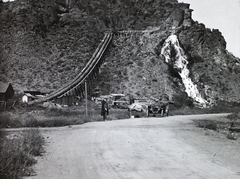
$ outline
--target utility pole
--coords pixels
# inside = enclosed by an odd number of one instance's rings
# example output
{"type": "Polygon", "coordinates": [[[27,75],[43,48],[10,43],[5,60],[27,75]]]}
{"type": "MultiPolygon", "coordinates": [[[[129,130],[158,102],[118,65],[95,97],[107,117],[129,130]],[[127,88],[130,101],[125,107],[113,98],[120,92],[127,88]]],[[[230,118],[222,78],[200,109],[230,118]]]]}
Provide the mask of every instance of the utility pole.
{"type": "Polygon", "coordinates": [[[88,110],[87,97],[88,94],[87,89],[87,80],[85,80],[85,93],[86,107],[86,116],[88,116],[88,110]]]}
{"type": "Polygon", "coordinates": [[[166,91],[166,79],[164,77],[164,94],[166,91]]]}

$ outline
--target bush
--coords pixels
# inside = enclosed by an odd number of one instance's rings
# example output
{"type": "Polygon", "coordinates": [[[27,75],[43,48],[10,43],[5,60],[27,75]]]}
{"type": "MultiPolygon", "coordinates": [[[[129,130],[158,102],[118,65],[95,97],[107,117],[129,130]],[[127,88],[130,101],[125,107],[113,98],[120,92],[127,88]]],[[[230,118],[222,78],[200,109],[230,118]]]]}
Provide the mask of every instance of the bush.
{"type": "Polygon", "coordinates": [[[2,128],[8,125],[8,123],[10,119],[10,114],[5,112],[1,112],[3,113],[0,113],[0,128],[2,128]]]}
{"type": "Polygon", "coordinates": [[[228,115],[227,118],[231,121],[235,121],[240,118],[240,113],[234,112],[233,113],[228,115]]]}
{"type": "Polygon", "coordinates": [[[178,109],[186,106],[190,108],[194,108],[194,106],[192,98],[188,97],[186,93],[180,93],[182,94],[178,94],[174,95],[172,100],[174,101],[174,105],[173,103],[174,108],[178,108],[178,109]]]}
{"type": "Polygon", "coordinates": [[[228,133],[226,137],[231,140],[237,140],[237,135],[235,133],[229,132],[228,133]]]}
{"type": "Polygon", "coordinates": [[[233,113],[238,113],[239,109],[239,103],[233,103],[225,101],[220,100],[215,103],[217,104],[208,110],[212,112],[210,113],[230,113],[228,112],[233,113]]]}
{"type": "Polygon", "coordinates": [[[16,179],[20,178],[25,175],[29,175],[31,172],[28,167],[36,163],[36,161],[30,154],[25,152],[24,150],[23,143],[22,139],[11,139],[9,140],[3,140],[1,144],[1,148],[0,155],[1,159],[0,168],[0,178],[3,179],[16,178],[16,179]]]}
{"type": "Polygon", "coordinates": [[[35,129],[30,129],[32,130],[25,131],[21,133],[11,134],[7,136],[2,136],[0,146],[0,156],[1,160],[0,165],[0,178],[3,179],[8,179],[13,178],[15,179],[22,178],[22,176],[27,176],[31,175],[34,171],[29,167],[36,163],[36,161],[33,156],[36,156],[41,155],[42,151],[43,153],[43,148],[42,146],[44,142],[44,141],[40,134],[39,130],[35,129]]]}
{"type": "Polygon", "coordinates": [[[3,139],[6,134],[5,135],[5,131],[0,128],[0,140],[3,139]]]}
{"type": "Polygon", "coordinates": [[[198,127],[207,129],[214,130],[216,131],[217,129],[217,123],[215,121],[205,120],[196,120],[197,124],[198,122],[198,127]]]}
{"type": "Polygon", "coordinates": [[[44,152],[43,149],[44,139],[40,134],[39,130],[37,129],[30,129],[23,133],[24,145],[26,151],[29,151],[30,154],[34,156],[39,156],[44,152]]]}
{"type": "Polygon", "coordinates": [[[12,113],[10,112],[3,112],[1,113],[0,114],[0,128],[4,128],[15,127],[21,127],[22,125],[22,123],[20,119],[13,119],[12,117],[12,113]]]}
{"type": "Polygon", "coordinates": [[[25,127],[38,127],[39,125],[37,119],[33,118],[28,118],[30,119],[26,119],[24,126],[25,127]]]}

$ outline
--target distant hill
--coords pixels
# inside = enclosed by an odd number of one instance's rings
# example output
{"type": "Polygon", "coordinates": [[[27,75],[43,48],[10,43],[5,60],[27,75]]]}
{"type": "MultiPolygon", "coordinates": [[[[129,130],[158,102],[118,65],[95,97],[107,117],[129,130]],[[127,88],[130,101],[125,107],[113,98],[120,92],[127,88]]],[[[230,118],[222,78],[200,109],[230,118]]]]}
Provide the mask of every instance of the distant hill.
{"type": "Polygon", "coordinates": [[[0,60],[0,79],[4,82],[12,82],[14,88],[19,92],[28,89],[43,89],[54,90],[67,83],[78,74],[92,55],[102,38],[105,30],[110,30],[114,31],[114,37],[104,56],[105,62],[100,69],[100,73],[93,85],[92,92],[95,87],[100,87],[102,94],[117,93],[130,94],[138,98],[151,97],[157,98],[163,94],[167,94],[171,99],[181,101],[187,104],[191,99],[208,104],[213,104],[220,100],[239,102],[240,98],[239,92],[240,88],[240,61],[226,50],[226,43],[220,31],[216,29],[207,29],[205,25],[192,20],[189,4],[179,3],[175,0],[96,0],[44,0],[40,1],[34,0],[18,0],[10,3],[0,3],[0,49],[1,55],[0,60]],[[174,33],[176,40],[168,40],[174,33]]]}

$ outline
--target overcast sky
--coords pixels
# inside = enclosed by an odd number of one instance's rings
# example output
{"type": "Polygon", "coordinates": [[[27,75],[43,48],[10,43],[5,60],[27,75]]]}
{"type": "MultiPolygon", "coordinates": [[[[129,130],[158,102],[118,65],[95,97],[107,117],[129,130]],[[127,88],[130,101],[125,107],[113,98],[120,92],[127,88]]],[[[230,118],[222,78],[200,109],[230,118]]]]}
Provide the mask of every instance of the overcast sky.
{"type": "Polygon", "coordinates": [[[192,13],[192,16],[193,20],[197,21],[206,25],[206,27],[212,29],[212,28],[217,29],[219,29],[222,33],[227,43],[227,49],[228,51],[233,53],[235,56],[240,57],[240,0],[178,0],[178,2],[190,3],[190,8],[194,10],[192,13]]]}

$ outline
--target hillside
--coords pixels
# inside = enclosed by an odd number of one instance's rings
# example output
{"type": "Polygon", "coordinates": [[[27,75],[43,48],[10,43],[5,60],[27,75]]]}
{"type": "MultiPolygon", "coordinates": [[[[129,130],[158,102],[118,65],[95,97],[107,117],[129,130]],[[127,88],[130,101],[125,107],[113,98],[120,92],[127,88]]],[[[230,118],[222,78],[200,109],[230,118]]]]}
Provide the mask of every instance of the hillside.
{"type": "Polygon", "coordinates": [[[207,29],[205,25],[192,20],[189,4],[179,3],[175,0],[128,0],[124,1],[116,0],[106,1],[102,0],[98,1],[78,0],[67,1],[61,0],[43,1],[31,0],[18,0],[11,3],[0,3],[1,14],[0,18],[0,50],[1,54],[0,69],[0,77],[2,82],[11,82],[16,90],[20,92],[25,89],[41,89],[54,90],[70,81],[84,66],[89,59],[100,42],[104,31],[111,29],[114,33],[114,37],[110,46],[104,56],[105,62],[101,68],[99,76],[93,83],[93,88],[99,86],[103,94],[116,93],[130,94],[138,98],[149,97],[158,97],[165,93],[169,95],[171,99],[188,103],[189,96],[201,103],[212,104],[220,100],[235,102],[240,102],[240,84],[238,83],[240,75],[240,64],[239,59],[235,57],[226,50],[226,43],[220,31],[216,29],[207,29]],[[170,38],[173,34],[177,35],[175,41],[170,38]]]}

